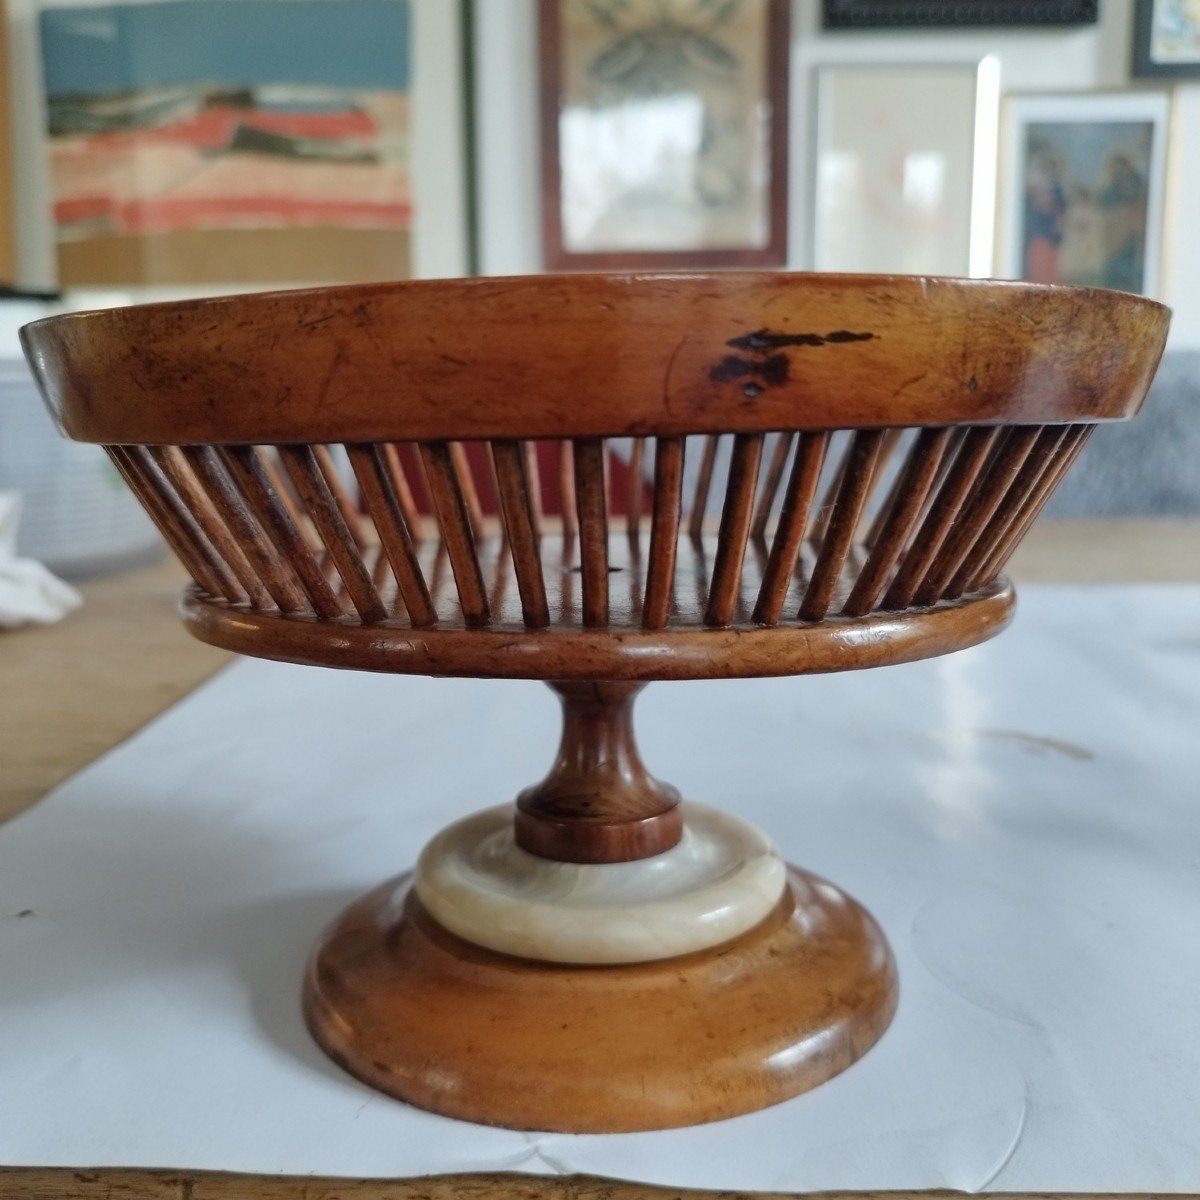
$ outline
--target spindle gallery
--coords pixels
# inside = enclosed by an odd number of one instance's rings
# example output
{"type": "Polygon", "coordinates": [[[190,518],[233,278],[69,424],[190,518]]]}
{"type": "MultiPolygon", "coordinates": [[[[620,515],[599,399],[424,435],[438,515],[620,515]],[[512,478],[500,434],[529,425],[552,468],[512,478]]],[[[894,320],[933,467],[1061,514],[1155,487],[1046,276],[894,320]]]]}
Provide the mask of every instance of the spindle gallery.
{"type": "Polygon", "coordinates": [[[162,304],[50,318],[25,328],[23,341],[45,395],[67,436],[101,443],[191,575],[182,615],[195,637],[254,656],[380,672],[546,679],[563,701],[560,753],[544,780],[442,830],[411,870],[365,894],[319,939],[302,990],[312,1036],[348,1071],[390,1095],[456,1117],[523,1128],[586,1131],[651,1129],[718,1119],[782,1101],[849,1067],[883,1035],[898,1002],[896,970],[883,933],[867,912],[835,886],[785,862],[766,835],[727,814],[692,803],[647,771],[633,737],[633,701],[646,681],[784,675],[884,666],[966,648],[1001,631],[1014,609],[1003,567],[1097,424],[1136,413],[1165,344],[1167,310],[1143,298],[1094,290],[919,278],[728,273],[690,276],[591,276],[414,282],[162,304]]]}

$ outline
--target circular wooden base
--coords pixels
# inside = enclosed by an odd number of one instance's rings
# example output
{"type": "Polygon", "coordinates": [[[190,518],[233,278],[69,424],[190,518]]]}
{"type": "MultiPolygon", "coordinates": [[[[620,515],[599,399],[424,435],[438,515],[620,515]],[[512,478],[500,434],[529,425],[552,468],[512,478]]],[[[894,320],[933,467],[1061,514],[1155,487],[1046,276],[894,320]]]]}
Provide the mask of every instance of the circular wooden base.
{"type": "Polygon", "coordinates": [[[861,1058],[887,1028],[898,1000],[894,962],[882,933],[865,909],[829,883],[790,867],[788,891],[768,918],[738,939],[699,953],[656,962],[613,966],[571,966],[509,957],[467,943],[438,926],[411,893],[406,875],[361,898],[327,931],[314,952],[304,983],[304,1015],[315,1040],[346,1070],[382,1092],[451,1117],[520,1129],[592,1133],[661,1129],[722,1119],[768,1106],[815,1087],[861,1058]]]}

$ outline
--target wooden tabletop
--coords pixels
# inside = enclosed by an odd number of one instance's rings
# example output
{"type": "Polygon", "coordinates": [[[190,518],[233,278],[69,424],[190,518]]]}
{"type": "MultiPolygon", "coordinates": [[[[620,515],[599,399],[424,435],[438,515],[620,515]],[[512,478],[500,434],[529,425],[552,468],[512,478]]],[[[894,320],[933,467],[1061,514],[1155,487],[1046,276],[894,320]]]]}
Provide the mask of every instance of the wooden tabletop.
{"type": "MultiPolygon", "coordinates": [[[[184,575],[172,562],[83,583],[84,607],[57,625],[0,632],[0,821],[31,807],[46,792],[136,731],[231,660],[231,655],[187,638],[177,621],[176,606],[184,575]]],[[[0,1200],[16,1197],[128,1198],[211,1197],[215,1200],[247,1200],[251,1197],[353,1197],[357,1200],[439,1200],[460,1195],[492,1200],[502,1197],[573,1197],[617,1200],[702,1195],[578,1178],[538,1181],[507,1175],[402,1182],[287,1180],[177,1172],[0,1169],[0,1200]]],[[[1200,582],[1200,519],[1050,520],[1035,527],[1011,564],[1010,574],[1017,583],[1134,583],[1200,582]]]]}

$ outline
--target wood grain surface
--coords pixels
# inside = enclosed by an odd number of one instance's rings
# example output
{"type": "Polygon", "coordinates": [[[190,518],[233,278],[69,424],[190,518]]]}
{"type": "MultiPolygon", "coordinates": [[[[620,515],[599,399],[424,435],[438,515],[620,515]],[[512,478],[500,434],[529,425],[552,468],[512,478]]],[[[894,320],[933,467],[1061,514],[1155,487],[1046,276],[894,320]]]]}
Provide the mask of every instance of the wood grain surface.
{"type": "Polygon", "coordinates": [[[563,731],[556,760],[544,780],[519,793],[514,823],[515,843],[533,854],[566,862],[625,862],[662,853],[678,843],[684,830],[678,790],[652,777],[642,761],[634,735],[633,706],[642,683],[556,682],[550,685],[562,701],[563,731]]]}
{"type": "MultiPolygon", "coordinates": [[[[186,594],[182,607],[187,628],[199,639],[246,655],[353,669],[451,676],[586,680],[652,680],[789,675],[873,667],[924,658],[973,645],[1001,631],[1010,620],[1014,595],[1003,577],[954,604],[845,618],[835,616],[819,624],[789,622],[766,628],[744,618],[729,629],[703,626],[705,576],[684,578],[713,559],[687,542],[680,545],[678,576],[685,584],[676,595],[672,623],[664,630],[640,628],[630,598],[643,590],[638,562],[607,569],[600,578],[618,581],[612,586],[609,628],[580,628],[585,610],[570,587],[580,572],[564,567],[554,547],[546,546],[546,580],[556,618],[548,629],[525,629],[511,593],[501,594],[507,564],[497,545],[477,546],[483,581],[478,593],[498,599],[488,625],[471,626],[470,608],[460,617],[448,609],[455,602],[445,556],[430,556],[430,591],[448,617],[434,626],[418,629],[402,619],[366,625],[341,617],[330,620],[302,614],[288,617],[216,601],[194,587],[186,594]]],[[[751,596],[759,586],[758,563],[747,559],[744,585],[751,596]]],[[[839,592],[844,598],[854,578],[843,577],[839,592]]]]}
{"type": "Polygon", "coordinates": [[[646,1131],[715,1121],[778,1103],[834,1077],[868,1052],[890,1024],[899,997],[895,965],[882,932],[866,910],[831,884],[792,866],[783,895],[771,913],[749,931],[711,949],[655,961],[594,966],[519,959],[466,942],[435,923],[401,876],[363,896],[322,935],[305,976],[304,1009],[310,1032],[332,1059],[372,1087],[426,1109],[463,1120],[518,1129],[586,1133],[646,1131]]]}
{"type": "MultiPolygon", "coordinates": [[[[389,1180],[322,1177],[261,1176],[237,1173],[157,1170],[0,1167],[0,1200],[736,1200],[800,1200],[796,1193],[708,1191],[700,1189],[665,1187],[579,1175],[538,1177],[509,1172],[482,1173],[389,1180]]],[[[862,1192],[804,1192],[802,1200],[958,1200],[968,1194],[948,1190],[862,1192]]],[[[989,1200],[1149,1200],[1145,1194],[1130,1193],[994,1192],[987,1193],[989,1200]]],[[[1170,1200],[1195,1200],[1196,1193],[1170,1193],[1170,1200]]]]}
{"type": "Polygon", "coordinates": [[[129,307],[48,318],[26,327],[22,335],[35,375],[68,435],[78,440],[126,444],[337,442],[663,435],[717,432],[1103,420],[1129,416],[1140,407],[1165,343],[1169,311],[1153,301],[1114,292],[991,281],[728,272],[709,275],[562,276],[428,281],[273,293],[129,307]]]}
{"type": "Polygon", "coordinates": [[[0,821],[17,815],[50,789],[129,736],[231,660],[231,655],[186,637],[179,628],[178,601],[186,575],[175,562],[167,562],[83,583],[84,607],[51,627],[32,626],[0,633],[0,821]]]}

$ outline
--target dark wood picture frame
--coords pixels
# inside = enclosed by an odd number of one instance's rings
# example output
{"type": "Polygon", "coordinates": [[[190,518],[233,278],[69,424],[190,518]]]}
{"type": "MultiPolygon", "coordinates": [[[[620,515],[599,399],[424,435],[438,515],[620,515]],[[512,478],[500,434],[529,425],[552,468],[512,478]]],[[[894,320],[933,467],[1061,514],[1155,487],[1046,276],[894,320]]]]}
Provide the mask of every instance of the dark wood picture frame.
{"type": "Polygon", "coordinates": [[[765,6],[765,95],[770,111],[767,159],[770,180],[766,200],[767,237],[764,245],[661,250],[652,248],[579,252],[567,249],[564,241],[560,122],[560,108],[563,91],[563,34],[559,0],[539,0],[540,123],[542,234],[544,267],[555,271],[689,268],[706,267],[780,267],[787,264],[787,245],[790,0],[751,0],[765,6]]]}
{"type": "Polygon", "coordinates": [[[1200,78],[1200,55],[1193,61],[1166,62],[1155,60],[1152,55],[1152,43],[1157,4],[1162,0],[1137,0],[1135,12],[1131,74],[1136,77],[1176,79],[1200,78]]]}
{"type": "Polygon", "coordinates": [[[1063,26],[1095,23],[1098,18],[1098,0],[970,0],[966,4],[960,0],[824,0],[824,27],[833,29],[951,26],[1063,26]]]}

